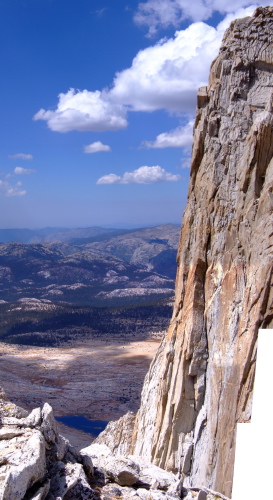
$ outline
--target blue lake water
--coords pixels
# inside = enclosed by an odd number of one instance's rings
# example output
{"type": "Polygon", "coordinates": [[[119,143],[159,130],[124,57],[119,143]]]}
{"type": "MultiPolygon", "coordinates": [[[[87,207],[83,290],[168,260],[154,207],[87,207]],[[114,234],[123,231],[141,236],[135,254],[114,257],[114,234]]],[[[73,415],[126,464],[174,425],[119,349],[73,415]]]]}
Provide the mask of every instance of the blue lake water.
{"type": "Polygon", "coordinates": [[[67,415],[60,417],[55,417],[57,421],[61,422],[65,425],[91,434],[97,437],[106,427],[109,421],[94,420],[90,420],[84,416],[80,415],[81,416],[67,415]]]}

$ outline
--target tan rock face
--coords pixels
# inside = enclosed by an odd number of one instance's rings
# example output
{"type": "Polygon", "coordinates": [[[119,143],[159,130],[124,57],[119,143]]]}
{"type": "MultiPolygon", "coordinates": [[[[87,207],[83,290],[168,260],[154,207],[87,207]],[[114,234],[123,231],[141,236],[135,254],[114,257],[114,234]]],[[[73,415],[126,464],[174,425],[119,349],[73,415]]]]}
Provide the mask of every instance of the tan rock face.
{"type": "Polygon", "coordinates": [[[235,426],[237,421],[250,421],[258,327],[273,327],[272,259],[273,255],[273,116],[272,112],[273,78],[273,8],[258,8],[253,16],[235,21],[225,35],[219,57],[212,63],[209,85],[199,91],[195,126],[191,173],[187,206],[184,213],[178,257],[175,307],[165,347],[159,351],[146,378],[134,433],[133,453],[150,459],[159,466],[183,474],[185,486],[204,486],[231,496],[235,445],[235,426]]]}
{"type": "Polygon", "coordinates": [[[101,432],[97,438],[92,443],[100,444],[104,444],[108,446],[108,447],[115,456],[116,454],[123,455],[129,455],[131,446],[131,438],[134,428],[135,418],[135,414],[132,412],[128,412],[117,421],[110,421],[107,426],[105,430],[101,432]]]}

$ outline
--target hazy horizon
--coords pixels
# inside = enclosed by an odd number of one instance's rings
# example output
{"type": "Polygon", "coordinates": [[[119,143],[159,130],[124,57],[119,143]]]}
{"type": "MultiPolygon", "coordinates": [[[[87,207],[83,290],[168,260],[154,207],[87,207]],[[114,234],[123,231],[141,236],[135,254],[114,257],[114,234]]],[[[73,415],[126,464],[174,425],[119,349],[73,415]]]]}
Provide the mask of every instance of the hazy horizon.
{"type": "Polygon", "coordinates": [[[170,224],[172,225],[179,226],[182,224],[179,222],[172,222],[168,222],[148,223],[143,223],[125,224],[121,222],[117,222],[112,224],[101,224],[103,225],[95,224],[89,225],[67,226],[38,226],[28,227],[24,226],[20,227],[0,227],[0,231],[3,230],[31,230],[35,231],[35,230],[39,231],[47,229],[59,231],[65,230],[80,229],[84,229],[88,228],[97,227],[107,229],[139,229],[152,227],[156,227],[162,225],[166,225],[170,224]]]}

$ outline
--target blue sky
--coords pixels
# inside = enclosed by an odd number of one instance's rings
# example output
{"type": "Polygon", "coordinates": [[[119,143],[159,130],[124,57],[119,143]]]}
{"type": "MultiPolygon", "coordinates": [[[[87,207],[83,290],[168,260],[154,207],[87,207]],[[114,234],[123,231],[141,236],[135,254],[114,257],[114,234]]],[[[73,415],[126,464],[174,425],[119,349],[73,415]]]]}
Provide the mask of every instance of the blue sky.
{"type": "Polygon", "coordinates": [[[16,227],[80,227],[96,225],[139,226],[171,222],[180,223],[187,196],[192,129],[195,109],[197,87],[206,84],[210,64],[217,53],[224,30],[233,18],[250,14],[254,9],[249,1],[205,0],[147,0],[141,3],[135,0],[3,0],[1,7],[0,33],[1,43],[0,60],[2,75],[0,83],[2,100],[1,107],[0,192],[1,228],[16,227]]]}

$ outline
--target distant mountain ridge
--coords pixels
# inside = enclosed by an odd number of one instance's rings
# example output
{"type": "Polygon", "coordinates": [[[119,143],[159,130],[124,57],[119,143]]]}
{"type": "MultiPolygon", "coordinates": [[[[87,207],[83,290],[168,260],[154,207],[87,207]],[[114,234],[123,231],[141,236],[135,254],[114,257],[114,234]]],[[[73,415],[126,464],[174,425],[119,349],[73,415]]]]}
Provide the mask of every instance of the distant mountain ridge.
{"type": "Polygon", "coordinates": [[[0,244],[0,300],[10,302],[16,301],[22,298],[31,298],[51,300],[55,302],[64,302],[80,306],[138,304],[144,301],[168,297],[173,295],[176,261],[179,233],[179,227],[171,224],[131,231],[117,230],[105,230],[101,228],[90,228],[64,231],[57,233],[44,233],[44,237],[54,240],[35,243],[9,242],[0,244]],[[84,234],[86,238],[72,238],[68,244],[64,241],[72,236],[84,234]],[[60,240],[55,240],[57,234],[60,240]]]}
{"type": "MultiPolygon", "coordinates": [[[[170,300],[173,296],[177,249],[180,228],[170,224],[155,227],[130,230],[105,230],[101,228],[87,228],[83,230],[63,230],[55,233],[46,228],[43,233],[42,237],[56,240],[31,243],[17,242],[0,243],[0,338],[6,342],[35,345],[51,345],[93,333],[111,335],[118,331],[126,332],[138,325],[138,335],[146,334],[151,324],[151,315],[155,314],[154,326],[159,331],[166,327],[171,311],[170,300]],[[113,307],[123,308],[124,322],[112,311],[113,307]]],[[[33,234],[20,232],[22,237],[33,239],[33,234]]]]}
{"type": "Polygon", "coordinates": [[[91,242],[114,236],[141,231],[145,231],[150,229],[171,226],[179,228],[179,225],[171,224],[166,224],[164,225],[160,225],[148,227],[122,229],[118,228],[106,228],[98,226],[93,226],[81,228],[48,227],[39,229],[18,228],[12,229],[0,229],[0,242],[2,243],[17,242],[27,244],[49,242],[58,242],[84,244],[88,238],[91,242]]]}

